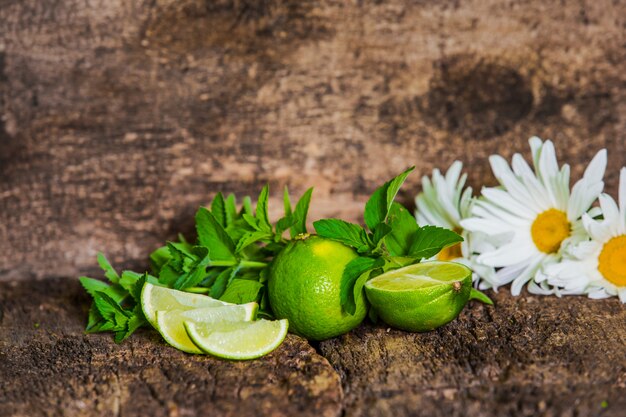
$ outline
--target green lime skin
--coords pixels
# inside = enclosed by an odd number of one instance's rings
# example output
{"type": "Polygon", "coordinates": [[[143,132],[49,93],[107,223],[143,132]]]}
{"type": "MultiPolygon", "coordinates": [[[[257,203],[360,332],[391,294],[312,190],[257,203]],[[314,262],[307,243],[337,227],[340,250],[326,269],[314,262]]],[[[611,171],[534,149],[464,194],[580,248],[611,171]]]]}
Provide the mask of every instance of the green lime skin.
{"type": "Polygon", "coordinates": [[[359,325],[366,315],[367,309],[363,296],[357,303],[355,315],[351,315],[343,311],[340,302],[340,283],[344,268],[349,262],[357,257],[357,252],[341,243],[314,235],[292,240],[277,256],[272,263],[268,285],[268,292],[270,304],[277,319],[288,319],[290,331],[309,340],[320,341],[346,333],[359,325]]]}
{"type": "Polygon", "coordinates": [[[365,288],[367,298],[377,315],[382,321],[395,328],[411,332],[425,332],[433,330],[446,324],[455,319],[460,313],[469,300],[472,287],[471,272],[466,277],[452,282],[418,288],[410,288],[400,291],[389,291],[378,288],[370,282],[366,283],[365,288]]]}

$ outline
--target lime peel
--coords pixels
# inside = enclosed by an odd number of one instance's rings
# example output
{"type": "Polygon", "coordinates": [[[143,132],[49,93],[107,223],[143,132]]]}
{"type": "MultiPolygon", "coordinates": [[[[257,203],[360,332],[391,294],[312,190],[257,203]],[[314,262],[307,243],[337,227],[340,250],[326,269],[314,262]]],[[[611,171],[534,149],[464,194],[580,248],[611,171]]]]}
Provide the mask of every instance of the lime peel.
{"type": "Polygon", "coordinates": [[[205,352],[221,358],[235,360],[244,360],[255,359],[265,355],[276,349],[285,339],[288,329],[288,321],[284,319],[275,321],[261,319],[253,322],[243,322],[211,324],[185,321],[184,326],[190,339],[205,352]]]}

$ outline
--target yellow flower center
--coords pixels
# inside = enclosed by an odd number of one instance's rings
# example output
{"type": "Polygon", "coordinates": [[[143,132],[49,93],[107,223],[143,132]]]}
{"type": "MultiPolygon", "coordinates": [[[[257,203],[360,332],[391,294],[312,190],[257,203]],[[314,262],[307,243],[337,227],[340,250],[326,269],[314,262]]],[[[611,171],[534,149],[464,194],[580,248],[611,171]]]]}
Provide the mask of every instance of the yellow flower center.
{"type": "MultiPolygon", "coordinates": [[[[462,253],[461,244],[459,241],[459,243],[449,246],[441,250],[436,256],[437,260],[442,261],[450,261],[459,258],[463,257],[462,253]]],[[[458,234],[462,234],[462,229],[456,228],[452,230],[458,234]]]]}
{"type": "Polygon", "coordinates": [[[538,249],[543,252],[548,254],[557,252],[563,240],[570,236],[571,230],[571,226],[566,215],[563,211],[552,208],[541,213],[537,217],[534,221],[531,227],[531,234],[533,241],[538,249]]]}
{"type": "Polygon", "coordinates": [[[611,239],[607,242],[604,245],[598,259],[598,269],[606,280],[618,286],[626,286],[626,235],[621,235],[611,239]]]}

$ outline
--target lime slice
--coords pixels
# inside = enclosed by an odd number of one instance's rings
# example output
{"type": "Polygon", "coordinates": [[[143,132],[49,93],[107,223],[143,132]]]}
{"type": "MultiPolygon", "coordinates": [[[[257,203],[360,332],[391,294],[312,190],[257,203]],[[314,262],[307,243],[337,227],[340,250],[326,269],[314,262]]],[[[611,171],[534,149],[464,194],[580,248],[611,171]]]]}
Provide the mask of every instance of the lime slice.
{"type": "Polygon", "coordinates": [[[387,272],[369,281],[365,285],[366,295],[377,315],[386,323],[394,327],[405,330],[422,332],[432,330],[445,324],[455,319],[468,301],[472,290],[471,281],[471,269],[461,264],[450,262],[432,261],[412,265],[387,272]]]}
{"type": "Polygon", "coordinates": [[[285,319],[276,321],[262,320],[251,322],[226,322],[211,324],[189,321],[183,322],[189,336],[194,343],[205,352],[221,358],[240,360],[252,359],[257,358],[269,353],[278,347],[286,336],[289,322],[285,319]]]}
{"type": "Polygon", "coordinates": [[[234,304],[232,304],[217,300],[205,295],[194,294],[146,283],[142,289],[141,298],[141,304],[144,314],[149,322],[156,328],[157,324],[156,311],[189,310],[205,307],[214,307],[234,304]]]}
{"type": "Polygon", "coordinates": [[[167,342],[178,349],[190,353],[203,353],[189,338],[183,324],[186,321],[212,326],[218,324],[233,322],[250,321],[255,317],[258,306],[257,302],[240,305],[232,305],[200,308],[191,310],[182,310],[156,311],[156,328],[167,342]]]}

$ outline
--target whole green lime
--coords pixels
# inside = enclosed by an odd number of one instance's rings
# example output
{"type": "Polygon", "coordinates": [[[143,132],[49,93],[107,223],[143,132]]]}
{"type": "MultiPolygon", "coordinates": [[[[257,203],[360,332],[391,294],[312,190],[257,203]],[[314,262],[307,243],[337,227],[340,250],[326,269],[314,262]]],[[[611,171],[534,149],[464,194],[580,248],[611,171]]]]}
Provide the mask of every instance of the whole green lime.
{"type": "Polygon", "coordinates": [[[421,332],[429,331],[444,325],[456,318],[467,303],[471,297],[488,303],[492,302],[485,296],[472,289],[471,270],[464,265],[452,262],[431,261],[412,265],[384,273],[369,281],[365,285],[366,295],[372,307],[380,319],[393,327],[408,331],[421,332]]]}
{"type": "Polygon", "coordinates": [[[358,256],[355,251],[339,242],[313,235],[293,239],[274,259],[270,272],[268,287],[270,304],[277,319],[289,319],[289,330],[310,340],[323,340],[343,334],[358,326],[363,321],[367,310],[363,297],[357,301],[355,314],[351,315],[343,311],[340,302],[340,284],[344,268],[349,262],[358,256]]]}

